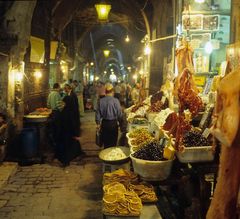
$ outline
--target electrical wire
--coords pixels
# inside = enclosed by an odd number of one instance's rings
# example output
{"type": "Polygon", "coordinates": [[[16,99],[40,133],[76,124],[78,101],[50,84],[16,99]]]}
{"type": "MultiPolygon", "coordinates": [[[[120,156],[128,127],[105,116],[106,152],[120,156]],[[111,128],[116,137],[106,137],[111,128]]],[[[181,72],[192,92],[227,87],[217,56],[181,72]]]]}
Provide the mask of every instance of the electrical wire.
{"type": "Polygon", "coordinates": [[[144,10],[148,3],[148,0],[146,0],[146,1],[142,9],[140,10],[144,10]]]}

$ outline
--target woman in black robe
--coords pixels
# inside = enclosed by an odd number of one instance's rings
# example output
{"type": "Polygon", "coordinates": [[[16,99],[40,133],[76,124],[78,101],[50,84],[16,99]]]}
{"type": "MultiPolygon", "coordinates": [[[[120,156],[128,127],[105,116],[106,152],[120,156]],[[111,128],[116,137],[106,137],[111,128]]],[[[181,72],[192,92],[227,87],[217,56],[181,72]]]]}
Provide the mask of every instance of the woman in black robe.
{"type": "Polygon", "coordinates": [[[81,146],[79,142],[80,132],[80,117],[78,104],[78,100],[76,95],[72,90],[71,86],[67,84],[64,88],[66,95],[63,99],[63,101],[65,105],[61,113],[61,129],[59,138],[58,149],[57,157],[63,164],[65,166],[69,165],[70,161],[72,160],[83,153],[81,146]]]}

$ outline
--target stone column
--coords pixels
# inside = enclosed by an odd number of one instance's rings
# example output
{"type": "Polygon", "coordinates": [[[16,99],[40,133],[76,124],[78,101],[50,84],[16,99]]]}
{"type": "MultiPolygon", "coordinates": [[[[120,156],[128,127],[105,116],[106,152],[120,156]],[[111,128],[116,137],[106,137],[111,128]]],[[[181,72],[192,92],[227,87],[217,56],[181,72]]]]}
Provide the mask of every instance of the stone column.
{"type": "Polygon", "coordinates": [[[13,34],[17,36],[17,44],[11,47],[9,53],[9,62],[7,66],[6,63],[6,59],[4,66],[8,67],[8,70],[6,70],[6,75],[8,75],[6,84],[5,88],[8,112],[11,116],[16,118],[16,122],[19,129],[21,129],[22,124],[23,110],[23,86],[22,82],[18,84],[15,84],[15,74],[13,70],[16,70],[20,68],[22,64],[26,50],[29,44],[29,40],[31,32],[31,23],[33,12],[37,1],[15,1],[10,9],[6,12],[5,17],[3,24],[3,28],[5,32],[9,34],[13,34]],[[19,95],[18,94],[19,99],[15,99],[15,92],[17,91],[19,95]]]}

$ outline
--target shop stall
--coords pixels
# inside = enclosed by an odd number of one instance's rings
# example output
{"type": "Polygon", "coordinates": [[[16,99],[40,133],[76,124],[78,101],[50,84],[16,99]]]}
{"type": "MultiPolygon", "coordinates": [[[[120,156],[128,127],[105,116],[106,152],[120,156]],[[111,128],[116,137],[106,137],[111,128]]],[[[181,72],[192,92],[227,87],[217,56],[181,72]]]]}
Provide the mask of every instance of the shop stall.
{"type": "Polygon", "coordinates": [[[144,100],[126,109],[128,127],[127,140],[130,153],[131,165],[130,172],[122,169],[114,172],[104,174],[104,182],[103,213],[108,217],[117,218],[123,216],[135,216],[142,219],[142,209],[146,209],[145,200],[141,198],[141,194],[149,195],[154,206],[158,208],[162,218],[183,218],[194,215],[198,218],[205,218],[215,189],[218,174],[220,145],[225,141],[224,132],[217,128],[219,124],[217,109],[224,107],[224,102],[222,106],[217,105],[218,94],[220,83],[230,71],[236,70],[239,57],[239,44],[228,46],[230,42],[230,21],[231,1],[209,1],[183,0],[178,19],[178,31],[175,56],[175,80],[168,78],[156,94],[151,95],[144,100]],[[109,184],[107,178],[111,179],[109,184]]]}

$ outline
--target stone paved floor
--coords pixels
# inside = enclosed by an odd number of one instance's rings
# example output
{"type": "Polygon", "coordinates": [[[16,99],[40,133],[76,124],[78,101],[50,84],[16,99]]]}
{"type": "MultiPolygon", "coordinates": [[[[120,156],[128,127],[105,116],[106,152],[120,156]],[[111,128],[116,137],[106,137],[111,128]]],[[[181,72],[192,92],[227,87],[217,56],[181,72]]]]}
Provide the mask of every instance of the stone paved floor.
{"type": "Polygon", "coordinates": [[[46,164],[40,164],[29,166],[19,167],[15,175],[11,177],[7,185],[0,189],[0,219],[85,219],[98,219],[102,218],[101,211],[102,185],[102,167],[101,163],[97,157],[98,148],[94,145],[95,136],[94,113],[87,113],[82,122],[82,134],[81,141],[83,149],[87,152],[88,156],[79,162],[72,162],[70,166],[64,169],[54,163],[46,164]]]}

